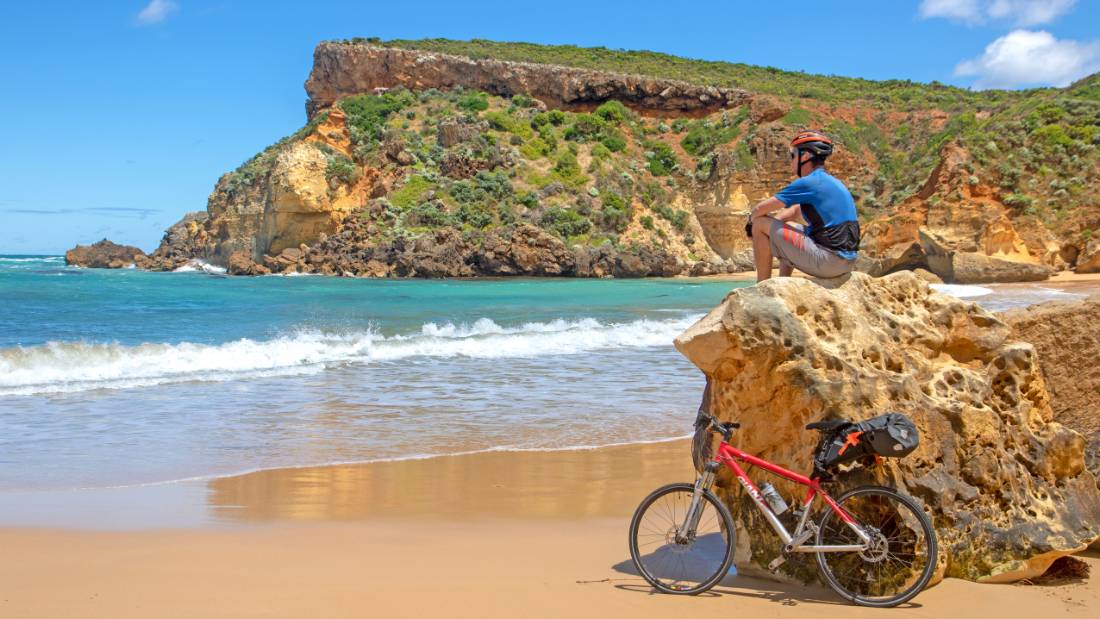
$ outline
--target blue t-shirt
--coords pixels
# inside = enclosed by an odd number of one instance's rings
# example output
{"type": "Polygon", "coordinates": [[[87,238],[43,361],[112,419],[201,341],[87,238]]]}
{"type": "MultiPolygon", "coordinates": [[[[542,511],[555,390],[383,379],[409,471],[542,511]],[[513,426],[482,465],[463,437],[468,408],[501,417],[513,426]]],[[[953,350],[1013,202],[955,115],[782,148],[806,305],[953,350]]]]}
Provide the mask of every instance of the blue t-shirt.
{"type": "Polygon", "coordinates": [[[774,196],[786,206],[798,204],[808,225],[806,232],[816,243],[849,260],[856,258],[859,244],[859,228],[856,207],[850,192],[842,182],[825,172],[824,168],[818,168],[809,174],[794,181],[774,196]]]}

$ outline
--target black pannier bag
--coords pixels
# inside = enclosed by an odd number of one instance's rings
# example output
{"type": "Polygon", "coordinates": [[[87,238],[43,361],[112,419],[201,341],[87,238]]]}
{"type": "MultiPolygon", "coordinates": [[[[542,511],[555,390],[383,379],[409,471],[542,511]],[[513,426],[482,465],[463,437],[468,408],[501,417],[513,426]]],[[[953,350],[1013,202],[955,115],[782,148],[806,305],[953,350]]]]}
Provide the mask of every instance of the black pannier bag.
{"type": "Polygon", "coordinates": [[[919,443],[919,433],[914,423],[904,414],[893,412],[884,414],[857,424],[859,430],[863,432],[859,438],[862,443],[866,445],[869,453],[885,457],[903,457],[916,449],[919,443]]]}
{"type": "Polygon", "coordinates": [[[909,418],[900,413],[887,413],[862,422],[844,424],[823,436],[815,452],[814,462],[815,475],[821,476],[839,465],[866,457],[902,457],[914,451],[919,443],[919,434],[915,425],[909,418]]]}

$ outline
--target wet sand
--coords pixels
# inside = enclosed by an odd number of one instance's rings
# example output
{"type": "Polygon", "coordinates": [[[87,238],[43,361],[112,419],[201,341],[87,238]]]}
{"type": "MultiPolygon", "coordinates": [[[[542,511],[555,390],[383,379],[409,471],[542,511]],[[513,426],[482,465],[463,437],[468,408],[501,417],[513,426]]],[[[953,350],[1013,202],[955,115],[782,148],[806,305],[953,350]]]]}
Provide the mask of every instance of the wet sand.
{"type": "MultiPolygon", "coordinates": [[[[159,528],[164,510],[151,510],[133,522],[140,530],[105,531],[110,522],[88,522],[81,528],[0,528],[5,560],[0,563],[0,617],[78,616],[83,617],[265,616],[498,617],[700,616],[733,613],[758,617],[867,617],[884,612],[852,607],[823,588],[788,585],[742,576],[731,577],[705,596],[677,597],[653,594],[631,567],[626,544],[628,518],[639,501],[660,484],[693,478],[687,440],[662,443],[562,452],[491,453],[373,464],[274,470],[214,480],[128,489],[101,501],[100,515],[129,510],[145,501],[163,501],[170,506],[198,500],[195,511],[206,514],[185,527],[159,528]]],[[[1035,616],[1092,616],[1100,603],[1100,585],[1095,577],[1085,582],[1056,586],[982,585],[950,579],[923,593],[907,606],[886,613],[899,617],[1035,616]]],[[[90,500],[76,493],[56,493],[44,508],[65,511],[90,500]]],[[[1100,554],[1084,556],[1094,571],[1100,569],[1100,554]]]]}

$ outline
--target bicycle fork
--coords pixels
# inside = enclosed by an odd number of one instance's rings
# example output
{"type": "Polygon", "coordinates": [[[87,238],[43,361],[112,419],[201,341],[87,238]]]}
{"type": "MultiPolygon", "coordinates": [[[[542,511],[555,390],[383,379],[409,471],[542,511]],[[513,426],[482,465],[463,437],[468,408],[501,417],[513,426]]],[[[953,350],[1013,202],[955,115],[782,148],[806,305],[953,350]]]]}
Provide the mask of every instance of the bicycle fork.
{"type": "Polygon", "coordinates": [[[720,466],[718,462],[711,461],[705,465],[703,474],[698,477],[696,481],[691,501],[682,525],[676,528],[675,543],[684,544],[693,542],[702,511],[703,499],[703,493],[709,490],[713,484],[717,471],[720,466]]]}

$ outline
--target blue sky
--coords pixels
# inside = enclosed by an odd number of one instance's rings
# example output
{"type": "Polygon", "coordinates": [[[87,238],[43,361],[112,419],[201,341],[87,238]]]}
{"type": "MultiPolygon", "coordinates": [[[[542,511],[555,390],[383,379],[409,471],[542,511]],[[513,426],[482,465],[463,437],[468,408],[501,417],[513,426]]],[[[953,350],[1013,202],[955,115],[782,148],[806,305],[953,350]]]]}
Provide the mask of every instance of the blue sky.
{"type": "Polygon", "coordinates": [[[165,229],[188,211],[202,210],[218,176],[304,123],[304,82],[310,70],[313,46],[321,40],[356,36],[482,38],[654,50],[697,58],[736,61],[818,73],[942,82],[977,88],[1059,84],[1100,68],[1100,2],[1090,0],[855,0],[848,2],[616,2],[538,1],[477,2],[267,1],[136,0],[132,1],[7,3],[0,21],[0,128],[0,253],[54,253],[104,237],[152,250],[165,229]]]}

